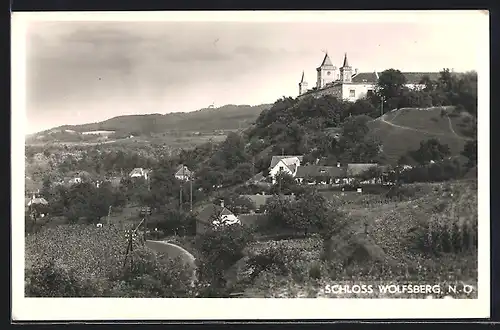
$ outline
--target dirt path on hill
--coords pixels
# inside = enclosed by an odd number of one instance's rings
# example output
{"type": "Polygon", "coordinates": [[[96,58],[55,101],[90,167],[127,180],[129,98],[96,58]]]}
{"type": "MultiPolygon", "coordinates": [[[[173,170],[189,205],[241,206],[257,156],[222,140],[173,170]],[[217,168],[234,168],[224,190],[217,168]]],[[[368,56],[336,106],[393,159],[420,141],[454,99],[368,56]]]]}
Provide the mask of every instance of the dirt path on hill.
{"type": "Polygon", "coordinates": [[[385,113],[384,115],[378,118],[379,119],[384,123],[397,128],[414,131],[423,133],[427,134],[436,135],[445,135],[444,133],[432,132],[424,130],[414,128],[405,126],[398,125],[386,120],[385,113]]]}
{"type": "Polygon", "coordinates": [[[447,117],[449,124],[450,131],[452,132],[454,136],[460,139],[465,140],[471,140],[470,138],[464,137],[457,134],[453,127],[451,120],[449,116],[447,116],[447,117]]]}
{"type": "MultiPolygon", "coordinates": [[[[453,137],[464,140],[469,140],[469,138],[463,137],[457,134],[454,130],[452,126],[451,119],[447,116],[448,121],[449,123],[449,127],[452,134],[447,134],[439,132],[431,132],[426,130],[418,129],[410,127],[398,125],[393,123],[390,121],[386,120],[386,114],[384,114],[384,115],[378,118],[376,119],[378,119],[384,123],[397,128],[414,131],[419,132],[426,134],[444,136],[453,137]]],[[[393,119],[393,120],[396,118],[400,111],[398,111],[398,112],[393,119]]]]}

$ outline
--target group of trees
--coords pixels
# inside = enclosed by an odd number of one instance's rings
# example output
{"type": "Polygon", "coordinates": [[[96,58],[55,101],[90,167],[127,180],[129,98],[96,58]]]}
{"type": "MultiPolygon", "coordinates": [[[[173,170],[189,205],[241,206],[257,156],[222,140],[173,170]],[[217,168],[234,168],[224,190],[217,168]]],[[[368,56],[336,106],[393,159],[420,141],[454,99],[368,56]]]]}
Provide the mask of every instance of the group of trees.
{"type": "Polygon", "coordinates": [[[123,207],[126,203],[126,197],[108,183],[104,183],[98,187],[91,183],[87,182],[84,182],[68,187],[60,185],[53,187],[45,185],[40,194],[49,202],[49,214],[56,216],[64,216],[72,223],[76,223],[81,218],[85,218],[88,223],[98,223],[108,214],[110,206],[115,207],[123,207]]]}
{"type": "Polygon", "coordinates": [[[418,83],[424,86],[423,88],[409,88],[405,85],[409,82],[401,71],[393,69],[389,69],[384,71],[380,74],[376,88],[376,92],[369,97],[372,104],[378,107],[382,102],[385,110],[389,111],[396,108],[411,107],[419,107],[442,106],[450,105],[463,107],[469,113],[474,116],[477,116],[477,72],[454,73],[447,69],[442,70],[438,79],[434,80],[428,76],[424,76],[418,83]]]}

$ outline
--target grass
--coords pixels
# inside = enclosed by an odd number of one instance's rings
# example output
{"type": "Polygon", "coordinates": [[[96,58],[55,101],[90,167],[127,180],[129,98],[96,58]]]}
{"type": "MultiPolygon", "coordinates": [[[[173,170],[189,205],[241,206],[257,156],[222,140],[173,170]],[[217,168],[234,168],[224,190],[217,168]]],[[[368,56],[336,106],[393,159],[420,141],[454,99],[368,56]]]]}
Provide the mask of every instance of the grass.
{"type": "MultiPolygon", "coordinates": [[[[386,158],[389,163],[396,163],[401,156],[405,154],[409,150],[414,150],[418,149],[421,141],[433,138],[437,138],[440,142],[449,146],[452,155],[458,155],[463,149],[466,140],[461,139],[454,135],[450,128],[447,116],[441,116],[442,107],[436,107],[429,110],[407,109],[402,109],[391,112],[385,115],[385,120],[394,124],[406,128],[395,127],[383,122],[379,118],[368,123],[370,130],[368,134],[380,140],[383,147],[383,152],[386,158]]],[[[459,117],[451,117],[453,127],[455,128],[462,119],[459,117]]],[[[455,129],[456,133],[460,135],[459,130],[455,129]]]]}

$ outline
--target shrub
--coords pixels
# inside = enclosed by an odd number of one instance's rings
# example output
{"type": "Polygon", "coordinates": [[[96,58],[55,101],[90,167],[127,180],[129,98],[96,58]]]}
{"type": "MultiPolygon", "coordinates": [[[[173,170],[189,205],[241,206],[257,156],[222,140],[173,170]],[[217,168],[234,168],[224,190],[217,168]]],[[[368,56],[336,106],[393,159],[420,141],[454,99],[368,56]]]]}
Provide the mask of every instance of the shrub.
{"type": "Polygon", "coordinates": [[[409,199],[415,196],[416,190],[415,188],[406,186],[399,185],[395,185],[391,187],[391,189],[385,194],[386,198],[387,198],[400,201],[409,199]]]}
{"type": "Polygon", "coordinates": [[[294,271],[293,264],[300,259],[300,251],[294,249],[287,245],[274,242],[272,245],[256,255],[250,257],[247,263],[247,267],[252,270],[251,278],[254,279],[262,272],[268,271],[281,276],[288,276],[294,271]]]}
{"type": "Polygon", "coordinates": [[[433,216],[429,219],[419,221],[416,226],[409,231],[407,239],[414,250],[425,254],[434,256],[444,253],[460,253],[474,251],[477,246],[477,220],[463,221],[465,215],[462,209],[457,217],[454,213],[455,205],[441,201],[436,204],[433,208],[433,216]]]}
{"type": "Polygon", "coordinates": [[[310,266],[309,271],[309,276],[310,278],[318,280],[321,279],[322,275],[321,266],[319,263],[314,263],[310,266]]]}
{"type": "Polygon", "coordinates": [[[196,245],[197,249],[200,254],[200,259],[197,260],[200,279],[207,282],[216,287],[223,287],[225,284],[224,272],[228,269],[244,256],[244,250],[253,239],[253,235],[248,229],[238,225],[229,225],[210,229],[196,239],[196,245]]]}
{"type": "Polygon", "coordinates": [[[145,247],[141,247],[133,252],[131,256],[132,260],[130,267],[126,267],[124,272],[113,280],[115,284],[111,292],[111,296],[128,297],[160,297],[165,298],[188,297],[193,295],[193,290],[192,285],[194,280],[192,270],[178,259],[173,259],[165,258],[151,250],[145,247]]]}
{"type": "Polygon", "coordinates": [[[43,261],[35,265],[26,271],[26,295],[33,297],[89,297],[98,296],[104,290],[96,285],[97,281],[90,279],[85,279],[76,273],[75,269],[59,263],[53,260],[43,261]]]}

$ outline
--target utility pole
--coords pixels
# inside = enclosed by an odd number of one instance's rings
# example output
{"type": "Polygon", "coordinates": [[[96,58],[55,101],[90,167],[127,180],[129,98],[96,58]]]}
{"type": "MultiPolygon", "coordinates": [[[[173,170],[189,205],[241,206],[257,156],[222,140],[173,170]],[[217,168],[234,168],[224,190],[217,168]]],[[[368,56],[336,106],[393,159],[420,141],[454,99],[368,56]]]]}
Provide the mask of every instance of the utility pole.
{"type": "Polygon", "coordinates": [[[183,187],[183,183],[182,185],[184,178],[184,166],[185,165],[181,164],[182,168],[182,177],[180,181],[180,197],[179,204],[180,212],[182,212],[182,207],[183,187]]]}
{"type": "Polygon", "coordinates": [[[194,211],[193,210],[193,192],[192,188],[193,188],[192,184],[193,178],[192,180],[192,176],[190,176],[190,212],[194,211]]]}
{"type": "Polygon", "coordinates": [[[110,223],[110,217],[112,206],[110,205],[108,209],[107,222],[108,226],[110,223]]]}
{"type": "Polygon", "coordinates": [[[282,156],[284,156],[284,148],[282,148],[282,156]]]}
{"type": "Polygon", "coordinates": [[[384,102],[384,98],[382,95],[381,100],[381,115],[382,117],[384,113],[383,110],[384,102]]]}
{"type": "Polygon", "coordinates": [[[252,159],[252,177],[255,176],[255,156],[253,156],[252,159]]]}

